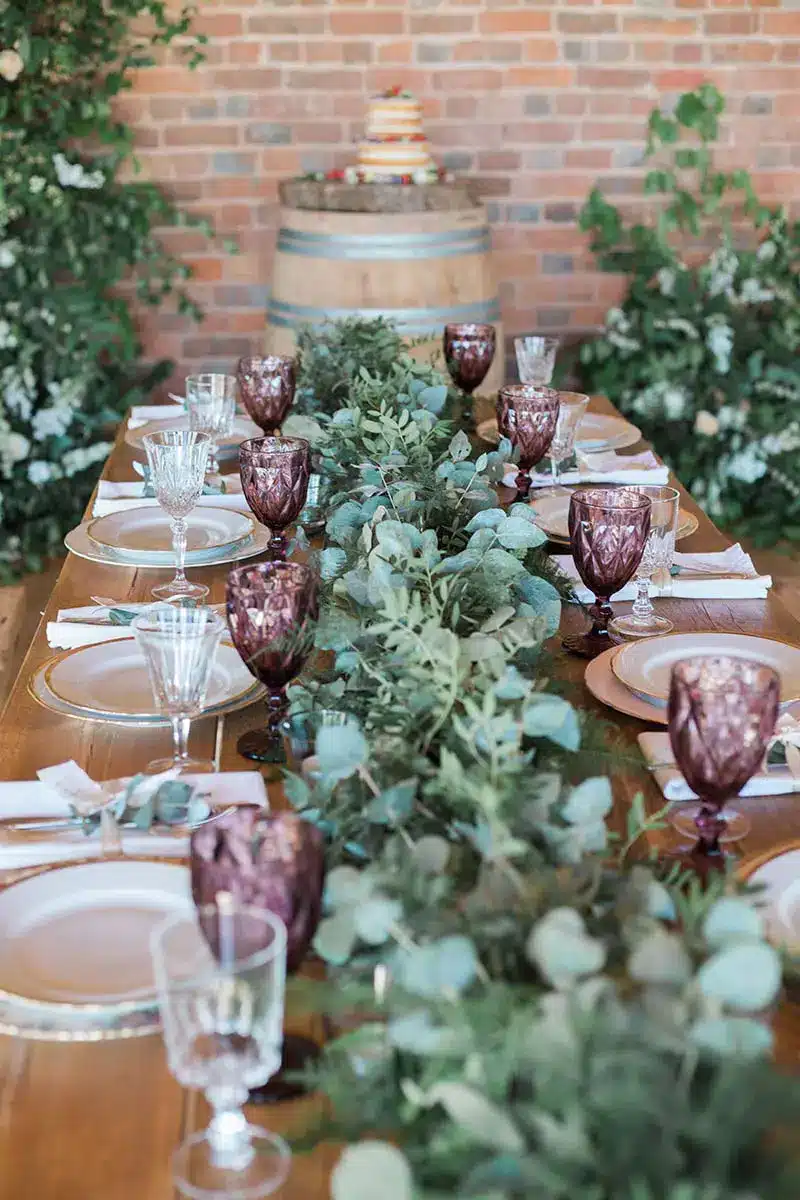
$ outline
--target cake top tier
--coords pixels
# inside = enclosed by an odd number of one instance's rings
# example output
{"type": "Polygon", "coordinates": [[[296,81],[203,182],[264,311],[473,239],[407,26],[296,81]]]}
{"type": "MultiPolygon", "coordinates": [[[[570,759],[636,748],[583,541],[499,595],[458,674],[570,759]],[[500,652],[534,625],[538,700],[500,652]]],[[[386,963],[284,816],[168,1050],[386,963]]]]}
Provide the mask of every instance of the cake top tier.
{"type": "Polygon", "coordinates": [[[422,105],[409,93],[396,89],[391,90],[370,100],[366,121],[366,139],[376,141],[405,139],[418,141],[424,139],[422,128],[422,105]]]}

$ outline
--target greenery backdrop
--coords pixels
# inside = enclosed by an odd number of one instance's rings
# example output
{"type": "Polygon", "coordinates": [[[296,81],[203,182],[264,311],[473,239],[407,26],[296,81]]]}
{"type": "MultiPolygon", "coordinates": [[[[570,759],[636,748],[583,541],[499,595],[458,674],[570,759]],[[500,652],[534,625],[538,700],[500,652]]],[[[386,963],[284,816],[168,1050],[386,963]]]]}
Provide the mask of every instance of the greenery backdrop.
{"type": "Polygon", "coordinates": [[[630,278],[624,301],[608,313],[605,333],[581,348],[581,368],[587,388],[605,393],[634,420],[713,519],[728,530],[764,546],[783,538],[800,539],[800,225],[790,221],[784,209],[761,205],[746,170],[716,171],[712,152],[725,102],[714,86],[706,85],[681,97],[671,117],[655,109],[650,118],[646,156],[655,160],[643,186],[650,201],[647,223],[631,223],[595,189],[580,216],[601,270],[624,274],[630,278]]]}
{"type": "MultiPolygon", "coordinates": [[[[130,85],[130,73],[153,63],[153,50],[189,32],[191,12],[153,0],[57,0],[39,4],[12,0],[0,5],[0,583],[41,565],[43,557],[59,551],[64,532],[79,521],[120,413],[167,373],[164,363],[143,374],[139,365],[141,350],[129,304],[116,289],[132,276],[139,302],[156,306],[172,296],[182,311],[197,313],[181,286],[191,272],[167,252],[157,236],[157,227],[191,223],[154,184],[121,181],[120,173],[132,160],[132,132],[113,118],[112,98],[130,85]]],[[[187,63],[194,63],[198,44],[188,39],[187,63]]]]}

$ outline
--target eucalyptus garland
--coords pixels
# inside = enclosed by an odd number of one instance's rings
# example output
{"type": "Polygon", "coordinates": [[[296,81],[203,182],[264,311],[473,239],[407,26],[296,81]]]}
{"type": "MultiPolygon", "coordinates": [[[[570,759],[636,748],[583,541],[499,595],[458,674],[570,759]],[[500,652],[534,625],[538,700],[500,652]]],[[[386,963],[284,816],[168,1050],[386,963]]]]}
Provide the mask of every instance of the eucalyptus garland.
{"type": "Polygon", "coordinates": [[[631,848],[648,824],[641,796],[632,805],[624,838],[614,841],[605,824],[613,803],[608,776],[575,771],[590,722],[556,690],[545,642],[559,624],[559,581],[545,575],[540,535],[526,505],[498,508],[494,487],[510,447],[473,457],[469,441],[442,419],[448,386],[402,353],[383,373],[354,370],[337,410],[294,419],[293,429],[312,438],[334,491],[320,565],[325,582],[317,644],[332,657],[332,669],[293,692],[294,709],[334,708],[352,719],[318,732],[314,769],[285,779],[288,798],[328,839],[327,906],[314,945],[331,970],[329,985],[313,985],[309,1003],[325,1005],[341,1032],[326,1048],[313,1081],[330,1099],[330,1115],[297,1139],[305,1147],[329,1137],[347,1143],[332,1176],[334,1200],[435,1200],[448,1195],[564,1200],[795,1200],[800,1176],[776,1134],[800,1120],[800,1087],[763,1063],[772,1043],[766,1013],[780,991],[781,965],[750,898],[723,876],[707,890],[631,861],[631,848]]]}

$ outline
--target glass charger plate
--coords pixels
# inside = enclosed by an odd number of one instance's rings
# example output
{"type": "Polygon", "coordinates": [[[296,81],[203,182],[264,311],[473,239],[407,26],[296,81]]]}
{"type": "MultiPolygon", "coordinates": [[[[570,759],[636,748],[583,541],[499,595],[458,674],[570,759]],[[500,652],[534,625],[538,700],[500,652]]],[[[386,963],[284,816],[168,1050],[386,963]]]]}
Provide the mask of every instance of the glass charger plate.
{"type": "Polygon", "coordinates": [[[655,703],[666,705],[669,692],[671,670],[674,664],[682,659],[698,656],[721,655],[758,661],[772,667],[781,676],[781,700],[784,705],[800,699],[800,648],[775,640],[748,635],[731,633],[696,632],[671,634],[626,644],[612,662],[614,674],[624,686],[655,703]]]}
{"type": "MultiPolygon", "coordinates": [[[[605,450],[617,450],[627,448],[636,444],[641,440],[641,430],[621,417],[589,412],[583,417],[579,425],[576,440],[576,448],[584,453],[592,453],[605,450]]],[[[480,422],[476,427],[476,432],[481,439],[492,444],[497,444],[499,436],[496,418],[492,417],[480,422]]]]}
{"type": "Polygon", "coordinates": [[[152,930],[171,915],[192,910],[188,867],[174,863],[120,858],[54,865],[9,885],[0,895],[0,1002],[26,1011],[37,1021],[60,1018],[85,1026],[87,1021],[95,1027],[117,1018],[154,1010],[158,1006],[149,945],[152,930]]]}
{"type": "MultiPolygon", "coordinates": [[[[86,525],[86,533],[91,541],[107,551],[126,558],[146,556],[151,561],[169,567],[175,564],[170,517],[161,509],[150,505],[136,508],[128,508],[93,519],[86,525]]],[[[192,510],[186,518],[187,536],[186,565],[190,565],[211,552],[226,548],[233,549],[255,534],[255,522],[249,514],[231,509],[199,506],[192,510]]]]}
{"type": "MultiPolygon", "coordinates": [[[[148,435],[159,431],[189,429],[188,415],[159,421],[152,421],[133,430],[126,430],[125,439],[126,444],[143,456],[145,454],[143,438],[148,435]]],[[[230,458],[237,456],[239,446],[244,440],[263,437],[263,431],[246,417],[236,416],[230,437],[219,440],[219,458],[230,458]]]]}
{"type": "MultiPolygon", "coordinates": [[[[90,522],[85,522],[68,533],[64,540],[67,549],[78,557],[102,564],[128,568],[164,570],[171,564],[160,561],[154,562],[145,555],[132,555],[124,557],[92,541],[87,532],[90,522]]],[[[271,532],[262,525],[256,525],[252,537],[238,545],[204,553],[197,552],[197,557],[186,564],[194,568],[226,564],[255,556],[264,552],[268,548],[271,532]]]]}

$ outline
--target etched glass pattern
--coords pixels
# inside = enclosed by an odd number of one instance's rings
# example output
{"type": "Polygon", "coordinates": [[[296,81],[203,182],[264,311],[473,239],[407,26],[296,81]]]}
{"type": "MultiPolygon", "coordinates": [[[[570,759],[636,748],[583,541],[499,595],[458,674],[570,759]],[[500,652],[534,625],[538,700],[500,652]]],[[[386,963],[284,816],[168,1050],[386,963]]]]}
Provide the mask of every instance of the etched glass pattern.
{"type": "Polygon", "coordinates": [[[211,440],[207,434],[184,430],[159,431],[144,437],[143,441],[156,498],[160,506],[171,519],[173,547],[176,561],[176,574],[171,583],[154,588],[151,593],[159,599],[166,600],[180,596],[202,600],[209,592],[204,585],[190,584],[185,576],[186,530],[185,518],[196,505],[202,493],[207,463],[211,447],[211,440]]]}
{"type": "Polygon", "coordinates": [[[554,436],[559,413],[559,393],[554,389],[527,384],[507,385],[499,391],[496,406],[498,426],[501,437],[506,437],[519,452],[519,471],[515,481],[520,496],[527,496],[531,486],[530,469],[541,461],[548,451],[554,436]]]}
{"type": "Polygon", "coordinates": [[[270,549],[274,557],[285,557],[287,543],[283,533],[286,527],[297,519],[306,501],[311,463],[309,443],[302,438],[266,437],[243,442],[239,451],[240,471],[243,493],[250,508],[258,520],[272,531],[270,549]]]}
{"type": "Polygon", "coordinates": [[[670,632],[674,627],[671,621],[656,613],[649,593],[650,581],[655,574],[668,574],[672,566],[681,499],[677,489],[667,486],[636,485],[629,489],[647,497],[651,504],[651,517],[650,530],[639,566],[636,571],[637,595],[630,616],[615,618],[611,625],[612,630],[633,637],[653,636],[670,632]]]}
{"type": "Polygon", "coordinates": [[[219,442],[231,435],[236,409],[236,381],[234,376],[218,373],[189,375],[186,380],[186,405],[191,429],[208,434],[211,440],[208,467],[209,476],[216,478],[219,474],[219,466],[217,458],[219,442]]]}
{"type": "Polygon", "coordinates": [[[489,324],[465,323],[457,323],[444,326],[443,347],[446,365],[453,382],[470,396],[485,379],[491,367],[496,351],[496,328],[489,324]]]}
{"type": "Polygon", "coordinates": [[[268,435],[278,431],[294,400],[296,384],[296,361],[292,357],[272,355],[263,357],[240,358],[237,368],[237,378],[242,402],[251,419],[268,435]]]}
{"type": "Polygon", "coordinates": [[[559,338],[539,335],[530,335],[516,338],[514,344],[520,382],[546,386],[551,382],[554,371],[559,342],[559,338]]]}

